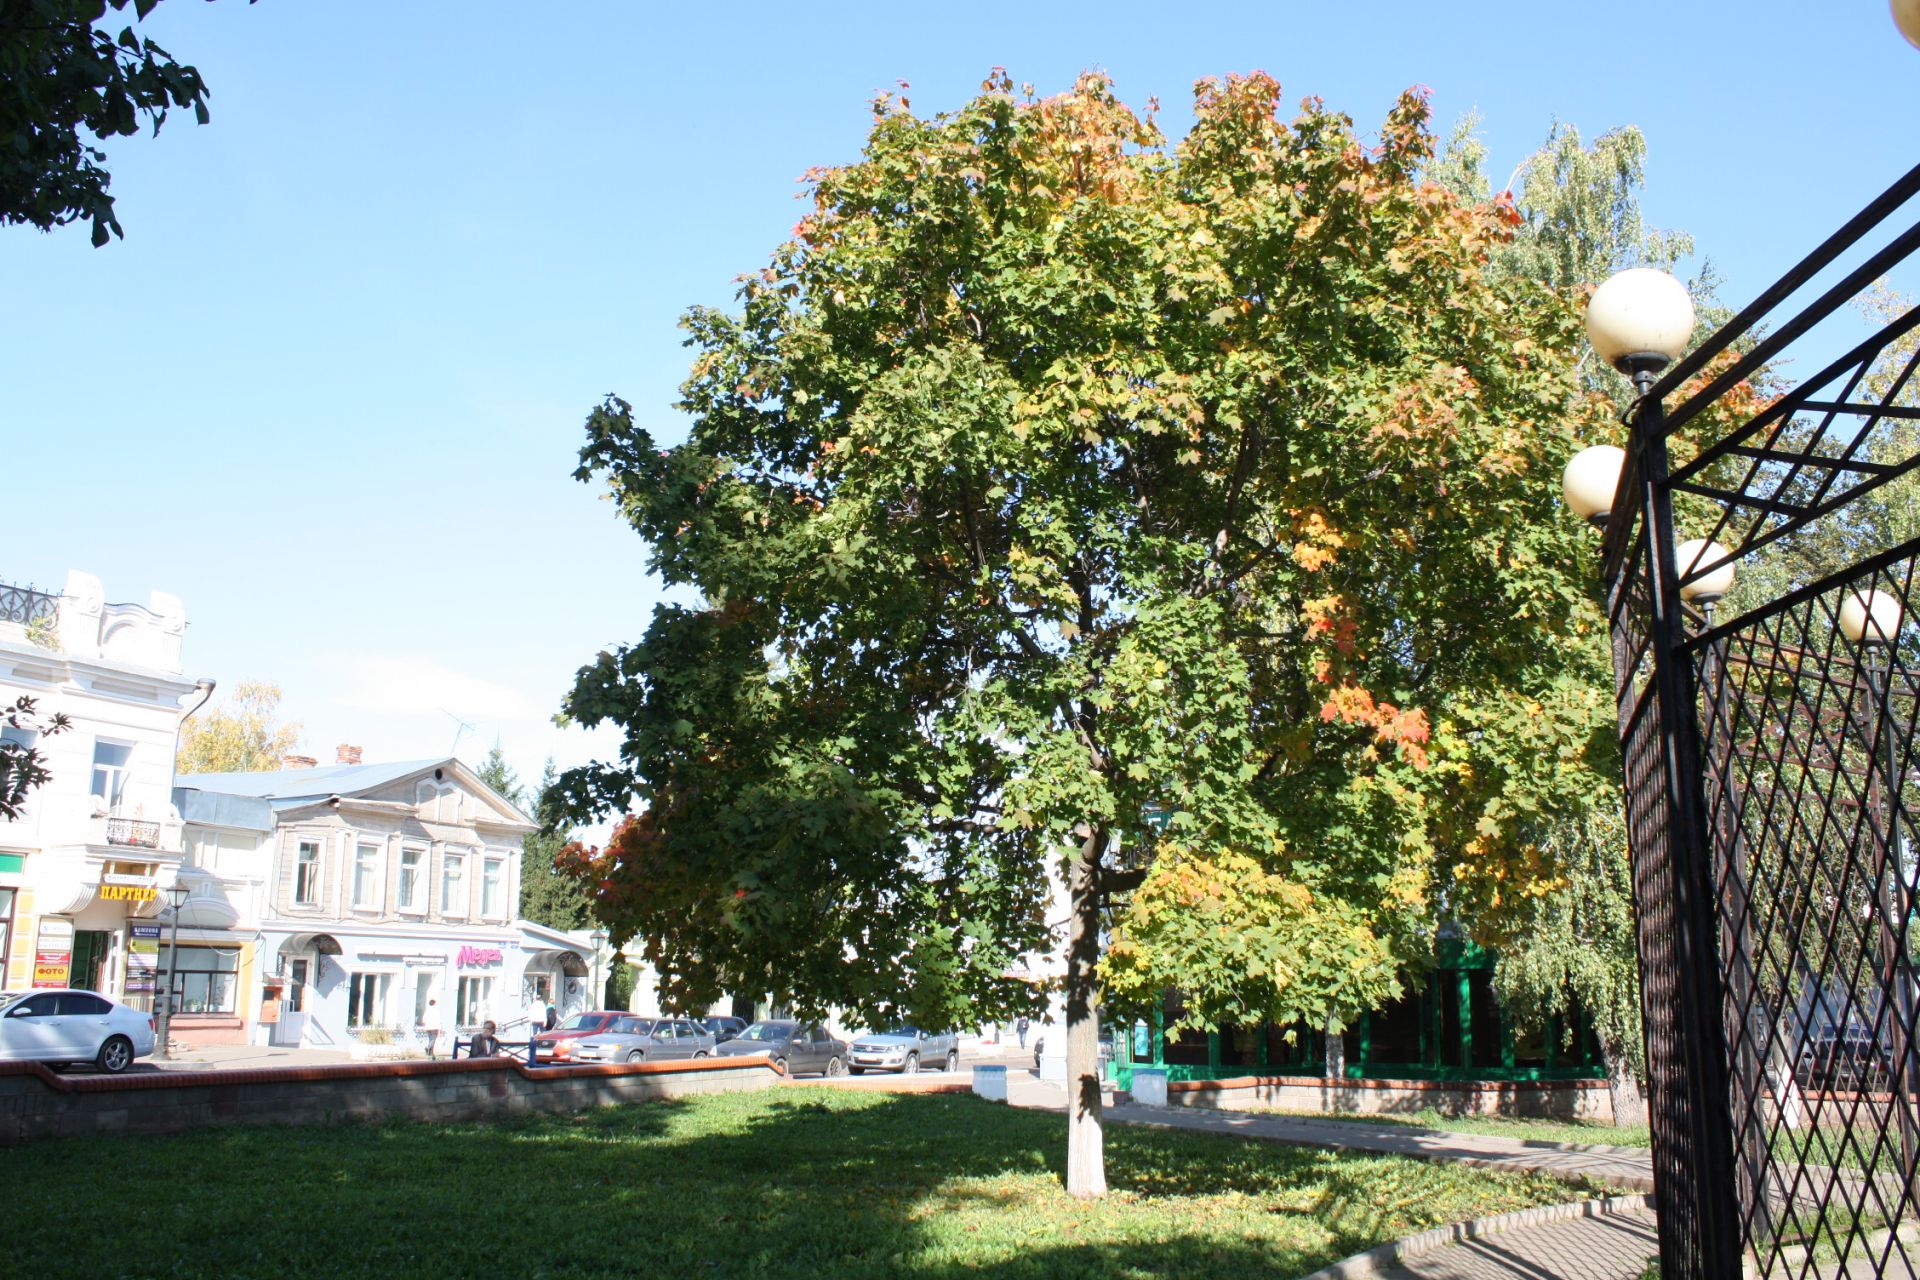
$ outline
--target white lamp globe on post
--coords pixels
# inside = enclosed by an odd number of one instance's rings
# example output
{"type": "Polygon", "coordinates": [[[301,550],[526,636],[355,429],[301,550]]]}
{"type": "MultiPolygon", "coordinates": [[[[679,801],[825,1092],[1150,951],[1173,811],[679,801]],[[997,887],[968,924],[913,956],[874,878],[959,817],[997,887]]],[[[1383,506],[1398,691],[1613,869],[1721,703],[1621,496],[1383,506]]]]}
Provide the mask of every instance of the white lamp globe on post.
{"type": "Polygon", "coordinates": [[[1675,561],[1681,581],[1680,592],[1683,598],[1704,608],[1710,619],[1712,607],[1731,590],[1735,577],[1735,566],[1731,553],[1718,543],[1703,539],[1693,539],[1679,544],[1675,549],[1675,561]],[[1691,581],[1686,580],[1692,574],[1699,574],[1691,581]]]}
{"type": "Polygon", "coordinates": [[[1694,327],[1694,307],[1686,288],[1668,273],[1650,268],[1634,268],[1613,275],[1592,294],[1586,312],[1586,327],[1593,349],[1613,367],[1633,378],[1643,393],[1655,375],[1684,352],[1694,327]]]}
{"type": "Polygon", "coordinates": [[[1618,489],[1626,458],[1624,450],[1612,445],[1596,445],[1580,451],[1567,464],[1562,477],[1563,497],[1568,507],[1580,518],[1604,527],[1618,489]]]}
{"type": "Polygon", "coordinates": [[[1892,15],[1898,28],[1907,40],[1916,47],[1920,49],[1920,0],[1890,0],[1892,15]]]}
{"type": "Polygon", "coordinates": [[[1852,643],[1867,645],[1887,645],[1893,642],[1904,624],[1904,607],[1897,595],[1877,590],[1850,593],[1843,601],[1839,610],[1837,622],[1842,635],[1852,643]]]}

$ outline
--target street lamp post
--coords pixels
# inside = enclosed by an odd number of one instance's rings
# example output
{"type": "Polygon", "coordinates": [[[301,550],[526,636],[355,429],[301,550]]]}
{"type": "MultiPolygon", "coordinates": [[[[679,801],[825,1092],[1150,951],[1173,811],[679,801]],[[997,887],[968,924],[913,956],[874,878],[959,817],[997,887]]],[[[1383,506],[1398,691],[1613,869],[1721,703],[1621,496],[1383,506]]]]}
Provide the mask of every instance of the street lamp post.
{"type": "MultiPolygon", "coordinates": [[[[1563,476],[1563,492],[1575,513],[1599,525],[1616,518],[1641,530],[1640,567],[1621,563],[1616,571],[1644,577],[1643,639],[1652,670],[1636,699],[1651,716],[1657,753],[1627,765],[1639,777],[1646,804],[1629,818],[1651,830],[1633,829],[1637,912],[1650,1077],[1659,1102],[1652,1115],[1657,1162],[1670,1159],[1671,1174],[1657,1181],[1664,1274],[1738,1275],[1741,1269],[1740,1170],[1734,1161],[1732,1103],[1720,950],[1724,944],[1714,846],[1705,794],[1696,672],[1688,652],[1687,606],[1675,537],[1664,410],[1653,391],[1663,370],[1684,353],[1694,327],[1694,307],[1684,286],[1664,272],[1643,268],[1619,272],[1596,289],[1587,306],[1586,327],[1594,351],[1633,383],[1631,475],[1622,473],[1626,455],[1585,450],[1563,476]],[[1632,503],[1626,510],[1612,510],[1616,495],[1632,503]]],[[[1619,648],[1616,634],[1618,677],[1639,684],[1638,657],[1619,648]]]]}
{"type": "Polygon", "coordinates": [[[180,912],[190,894],[190,888],[176,879],[166,892],[171,910],[171,927],[168,947],[165,983],[157,986],[158,1008],[154,1057],[160,1060],[170,1060],[170,1028],[177,974],[177,941],[180,912]]]}
{"type": "Polygon", "coordinates": [[[1920,1075],[1913,1039],[1916,1003],[1911,972],[1901,945],[1902,926],[1907,917],[1899,833],[1903,809],[1902,776],[1893,717],[1894,644],[1904,624],[1904,607],[1898,595],[1883,591],[1851,592],[1843,601],[1836,617],[1840,633],[1860,650],[1860,666],[1879,721],[1871,745],[1877,757],[1884,798],[1883,829],[1873,868],[1874,910],[1880,926],[1884,988],[1892,991],[1896,1005],[1890,1035],[1892,1089],[1897,1101],[1907,1193],[1915,1195],[1914,1181],[1920,1173],[1920,1122],[1913,1113],[1914,1091],[1920,1075]]]}

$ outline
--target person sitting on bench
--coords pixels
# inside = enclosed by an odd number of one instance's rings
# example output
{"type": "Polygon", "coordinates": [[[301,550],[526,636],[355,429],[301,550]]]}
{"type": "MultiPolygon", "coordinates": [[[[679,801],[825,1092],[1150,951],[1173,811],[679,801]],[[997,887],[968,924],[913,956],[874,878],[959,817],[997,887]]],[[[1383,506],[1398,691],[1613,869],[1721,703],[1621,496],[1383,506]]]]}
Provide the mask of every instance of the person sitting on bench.
{"type": "Polygon", "coordinates": [[[501,1048],[496,1033],[496,1024],[489,1019],[483,1024],[482,1029],[471,1038],[468,1047],[468,1057],[490,1057],[500,1055],[501,1048]]]}

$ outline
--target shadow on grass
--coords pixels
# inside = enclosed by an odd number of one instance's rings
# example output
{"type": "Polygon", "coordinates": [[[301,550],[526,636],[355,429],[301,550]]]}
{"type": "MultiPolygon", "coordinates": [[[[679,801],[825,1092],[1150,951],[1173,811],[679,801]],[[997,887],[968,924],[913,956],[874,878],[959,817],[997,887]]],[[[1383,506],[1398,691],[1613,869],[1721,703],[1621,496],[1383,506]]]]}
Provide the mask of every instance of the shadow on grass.
{"type": "Polygon", "coordinates": [[[83,1230],[8,1231],[8,1267],[17,1275],[341,1276],[609,1276],[651,1272],[677,1275],[1099,1277],[1296,1275],[1389,1237],[1477,1213],[1570,1198],[1567,1188],[1541,1180],[1188,1133],[1109,1129],[1109,1199],[1076,1203],[1061,1192],[1064,1118],[955,1096],[779,1090],[475,1124],[219,1130],[160,1138],[66,1140],[15,1148],[0,1156],[0,1203],[11,1222],[87,1224],[83,1230]]]}

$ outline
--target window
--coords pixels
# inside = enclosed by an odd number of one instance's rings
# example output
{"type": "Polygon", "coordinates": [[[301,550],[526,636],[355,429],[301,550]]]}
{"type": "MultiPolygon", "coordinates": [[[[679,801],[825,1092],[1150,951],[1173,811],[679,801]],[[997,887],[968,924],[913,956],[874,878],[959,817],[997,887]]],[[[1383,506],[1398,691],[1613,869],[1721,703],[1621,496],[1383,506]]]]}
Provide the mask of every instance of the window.
{"type": "Polygon", "coordinates": [[[173,988],[177,995],[179,1011],[185,1013],[229,1014],[234,1012],[237,981],[238,951],[203,947],[183,947],[178,951],[173,988]]]}
{"type": "Polygon", "coordinates": [[[443,857],[441,896],[441,910],[444,915],[463,916],[467,914],[467,892],[464,878],[465,855],[448,851],[443,857]]]}
{"type": "Polygon", "coordinates": [[[391,973],[357,973],[350,975],[349,988],[348,1027],[375,1027],[387,1025],[389,1000],[393,977],[391,973]]]}
{"type": "Polygon", "coordinates": [[[297,846],[293,900],[296,905],[311,906],[318,904],[319,890],[321,847],[317,840],[300,840],[297,846]]]}
{"type": "Polygon", "coordinates": [[[309,961],[303,958],[291,960],[289,967],[289,979],[284,1000],[284,1009],[289,1012],[302,1012],[304,1004],[304,992],[309,980],[309,961]]]}
{"type": "Polygon", "coordinates": [[[418,912],[424,909],[421,900],[421,890],[425,850],[418,848],[404,848],[401,855],[398,886],[398,909],[407,912],[418,912]]]}
{"type": "Polygon", "coordinates": [[[117,808],[122,802],[132,749],[132,744],[96,738],[93,760],[92,795],[103,800],[111,808],[117,808]]]}
{"type": "Polygon", "coordinates": [[[458,978],[456,1008],[457,1024],[464,1027],[474,1026],[486,1020],[491,1006],[494,979],[490,976],[462,976],[458,978]]]}
{"type": "Polygon", "coordinates": [[[373,908],[378,906],[378,881],[380,846],[373,844],[359,844],[356,849],[353,885],[353,907],[358,908],[373,908]]]}
{"type": "Polygon", "coordinates": [[[502,907],[504,872],[504,861],[500,859],[485,859],[483,866],[482,898],[481,913],[484,918],[496,918],[502,914],[502,907]]]}
{"type": "Polygon", "coordinates": [[[97,996],[73,992],[60,994],[58,1001],[58,1014],[69,1016],[102,1016],[112,1012],[112,1005],[107,1001],[97,996]]]}

